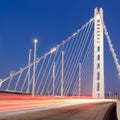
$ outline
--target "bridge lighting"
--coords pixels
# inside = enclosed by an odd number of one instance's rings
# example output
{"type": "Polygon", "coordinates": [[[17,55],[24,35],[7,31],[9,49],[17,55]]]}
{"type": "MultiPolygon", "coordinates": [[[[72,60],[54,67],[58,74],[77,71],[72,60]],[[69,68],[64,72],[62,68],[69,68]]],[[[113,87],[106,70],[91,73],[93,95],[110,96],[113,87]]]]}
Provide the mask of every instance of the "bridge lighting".
{"type": "Polygon", "coordinates": [[[73,33],[73,36],[77,35],[77,31],[76,33],[73,33]]]}
{"type": "Polygon", "coordinates": [[[34,43],[37,43],[39,41],[36,39],[34,39],[34,43]]]}
{"type": "Polygon", "coordinates": [[[58,48],[52,48],[50,52],[51,53],[55,52],[57,49],[58,48]]]}

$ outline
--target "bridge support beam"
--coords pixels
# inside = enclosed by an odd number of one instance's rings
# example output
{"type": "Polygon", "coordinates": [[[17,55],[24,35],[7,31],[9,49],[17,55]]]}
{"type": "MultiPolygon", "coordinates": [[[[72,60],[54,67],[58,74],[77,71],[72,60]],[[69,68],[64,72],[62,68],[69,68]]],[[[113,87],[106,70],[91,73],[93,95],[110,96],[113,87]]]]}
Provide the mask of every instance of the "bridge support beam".
{"type": "Polygon", "coordinates": [[[96,8],[95,7],[94,14],[94,64],[93,69],[94,67],[93,74],[93,86],[92,97],[95,98],[104,98],[105,93],[104,92],[104,47],[103,32],[103,22],[102,24],[103,18],[103,11],[101,7],[99,10],[96,8]]]}

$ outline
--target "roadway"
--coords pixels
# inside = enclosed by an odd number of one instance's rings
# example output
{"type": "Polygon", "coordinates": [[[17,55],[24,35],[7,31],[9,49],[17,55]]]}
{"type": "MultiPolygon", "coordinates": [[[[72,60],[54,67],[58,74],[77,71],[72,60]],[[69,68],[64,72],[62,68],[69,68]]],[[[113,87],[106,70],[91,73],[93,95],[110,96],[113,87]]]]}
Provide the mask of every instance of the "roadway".
{"type": "Polygon", "coordinates": [[[112,120],[114,120],[113,117],[115,118],[116,114],[115,110],[115,101],[109,100],[110,101],[106,100],[90,99],[66,98],[62,99],[54,97],[53,98],[51,97],[48,98],[44,97],[26,97],[22,98],[17,96],[18,97],[13,96],[15,97],[7,97],[7,99],[3,97],[1,97],[0,102],[0,120],[63,120],[106,120],[110,115],[111,111],[114,113],[112,117],[112,120]]]}

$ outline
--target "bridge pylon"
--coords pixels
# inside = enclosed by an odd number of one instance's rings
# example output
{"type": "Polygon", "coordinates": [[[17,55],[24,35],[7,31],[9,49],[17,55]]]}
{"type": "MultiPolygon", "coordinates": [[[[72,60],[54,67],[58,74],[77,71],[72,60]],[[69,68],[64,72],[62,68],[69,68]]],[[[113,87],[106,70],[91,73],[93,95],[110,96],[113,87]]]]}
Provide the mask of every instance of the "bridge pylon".
{"type": "Polygon", "coordinates": [[[93,70],[94,68],[93,73],[93,84],[92,97],[95,98],[103,98],[105,97],[104,88],[104,46],[103,31],[103,10],[104,9],[100,8],[101,9],[95,8],[94,13],[94,59],[93,70]]]}

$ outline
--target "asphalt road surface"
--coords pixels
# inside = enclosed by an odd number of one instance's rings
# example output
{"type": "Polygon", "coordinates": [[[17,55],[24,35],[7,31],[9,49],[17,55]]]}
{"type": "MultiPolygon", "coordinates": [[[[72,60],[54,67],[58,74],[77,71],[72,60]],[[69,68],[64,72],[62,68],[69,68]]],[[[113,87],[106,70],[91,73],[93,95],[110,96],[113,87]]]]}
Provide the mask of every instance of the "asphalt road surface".
{"type": "Polygon", "coordinates": [[[116,112],[115,103],[111,102],[106,103],[106,102],[104,103],[90,103],[75,105],[65,107],[49,109],[47,110],[40,110],[38,109],[34,111],[34,110],[27,112],[27,110],[22,111],[21,113],[17,114],[14,112],[16,114],[10,114],[6,112],[6,116],[2,117],[1,118],[0,120],[117,120],[116,116],[116,112]]]}

